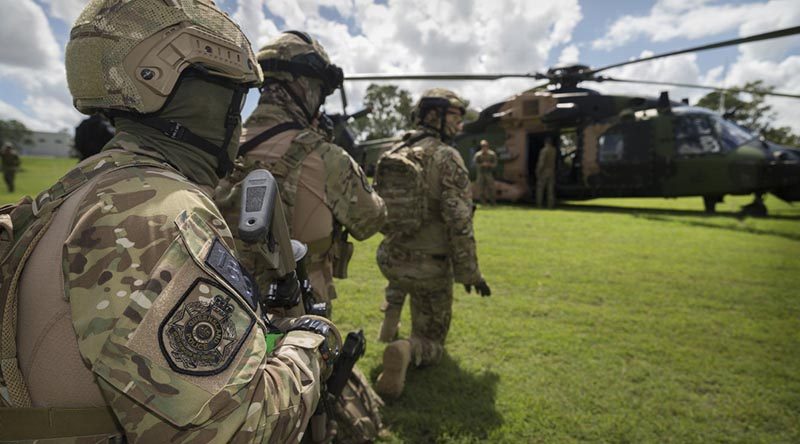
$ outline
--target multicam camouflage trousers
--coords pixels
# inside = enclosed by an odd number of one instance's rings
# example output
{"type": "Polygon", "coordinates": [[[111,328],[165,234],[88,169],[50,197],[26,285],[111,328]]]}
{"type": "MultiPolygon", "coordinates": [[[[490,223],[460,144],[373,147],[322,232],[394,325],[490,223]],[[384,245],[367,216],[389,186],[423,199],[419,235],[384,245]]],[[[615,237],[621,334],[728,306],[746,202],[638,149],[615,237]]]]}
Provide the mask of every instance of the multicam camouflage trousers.
{"type": "Polygon", "coordinates": [[[544,203],[544,197],[546,196],[548,208],[553,208],[555,204],[555,177],[551,174],[544,174],[537,178],[536,189],[536,201],[537,207],[542,208],[544,203]]]}
{"type": "Polygon", "coordinates": [[[491,171],[478,171],[477,182],[479,193],[479,200],[481,204],[487,201],[491,202],[492,204],[496,204],[494,181],[493,175],[491,171]]]}
{"type": "Polygon", "coordinates": [[[411,296],[411,309],[412,329],[410,339],[412,345],[415,365],[424,366],[436,364],[441,359],[451,320],[453,296],[453,279],[451,262],[446,256],[430,255],[404,249],[382,242],[377,251],[377,262],[382,273],[388,280],[385,296],[388,310],[401,310],[407,293],[411,296]]]}

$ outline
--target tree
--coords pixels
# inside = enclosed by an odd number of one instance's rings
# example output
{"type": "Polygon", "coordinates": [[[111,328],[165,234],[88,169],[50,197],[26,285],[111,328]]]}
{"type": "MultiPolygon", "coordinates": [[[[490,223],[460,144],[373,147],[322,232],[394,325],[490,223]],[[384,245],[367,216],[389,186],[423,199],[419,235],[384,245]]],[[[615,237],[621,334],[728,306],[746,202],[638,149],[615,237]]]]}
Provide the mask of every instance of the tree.
{"type": "Polygon", "coordinates": [[[373,139],[390,137],[394,136],[411,125],[410,115],[412,110],[412,98],[410,92],[395,85],[383,85],[369,84],[364,100],[364,105],[373,109],[366,118],[356,120],[353,125],[357,133],[366,139],[373,139]]]}
{"type": "Polygon", "coordinates": [[[766,94],[772,91],[774,87],[764,85],[762,80],[747,83],[743,86],[722,91],[714,91],[704,96],[697,102],[698,106],[716,110],[722,106],[722,112],[725,118],[753,131],[758,133],[766,139],[776,143],[796,146],[800,145],[800,136],[794,134],[791,128],[786,126],[780,127],[772,126],[777,115],[769,104],[765,103],[766,94]],[[745,94],[749,94],[749,101],[741,97],[745,94]]]}
{"type": "Polygon", "coordinates": [[[13,119],[9,120],[0,120],[0,142],[10,142],[18,145],[27,137],[31,134],[31,131],[22,123],[16,120],[13,119]]]}

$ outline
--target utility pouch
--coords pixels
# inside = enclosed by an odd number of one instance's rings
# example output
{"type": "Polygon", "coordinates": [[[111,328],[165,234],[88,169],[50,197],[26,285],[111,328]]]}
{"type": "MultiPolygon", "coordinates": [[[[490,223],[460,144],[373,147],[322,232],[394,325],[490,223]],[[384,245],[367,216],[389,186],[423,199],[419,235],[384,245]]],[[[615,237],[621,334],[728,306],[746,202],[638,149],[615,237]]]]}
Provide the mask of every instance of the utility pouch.
{"type": "Polygon", "coordinates": [[[339,236],[337,235],[333,241],[332,248],[333,277],[339,279],[346,279],[348,267],[354,252],[354,247],[353,243],[348,241],[347,236],[347,232],[345,231],[339,236]]]}

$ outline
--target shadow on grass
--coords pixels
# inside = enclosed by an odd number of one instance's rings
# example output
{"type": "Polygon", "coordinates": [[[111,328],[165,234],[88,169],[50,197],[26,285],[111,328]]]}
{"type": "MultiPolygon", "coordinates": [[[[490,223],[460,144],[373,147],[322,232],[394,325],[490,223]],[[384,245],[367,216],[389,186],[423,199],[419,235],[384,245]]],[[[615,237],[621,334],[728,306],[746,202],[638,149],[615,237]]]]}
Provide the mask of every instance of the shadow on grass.
{"type": "Polygon", "coordinates": [[[800,241],[800,234],[771,230],[767,230],[744,226],[736,226],[722,225],[704,222],[700,220],[681,220],[658,216],[648,215],[635,215],[633,216],[648,220],[660,222],[675,223],[690,226],[718,229],[750,234],[773,236],[780,237],[789,240],[796,241],[800,241]]]}
{"type": "MultiPolygon", "coordinates": [[[[631,207],[619,207],[603,205],[578,205],[566,203],[560,203],[557,209],[569,211],[610,213],[627,214],[666,215],[673,216],[711,217],[725,217],[733,219],[742,220],[750,216],[743,215],[741,212],[724,212],[706,213],[701,210],[685,210],[671,209],[631,207]]],[[[785,220],[800,221],[800,215],[795,216],[783,215],[769,215],[765,217],[758,217],[758,219],[769,220],[785,220]]]]}
{"type": "MultiPolygon", "coordinates": [[[[465,372],[446,352],[437,366],[420,369],[411,368],[407,374],[406,384],[402,397],[393,401],[387,401],[384,410],[384,419],[394,436],[407,443],[429,443],[441,441],[445,438],[456,438],[460,441],[479,442],[487,440],[490,432],[502,425],[503,421],[495,406],[497,387],[500,375],[490,371],[479,373],[465,372]]],[[[377,378],[380,368],[374,368],[372,376],[373,381],[377,378]]]]}

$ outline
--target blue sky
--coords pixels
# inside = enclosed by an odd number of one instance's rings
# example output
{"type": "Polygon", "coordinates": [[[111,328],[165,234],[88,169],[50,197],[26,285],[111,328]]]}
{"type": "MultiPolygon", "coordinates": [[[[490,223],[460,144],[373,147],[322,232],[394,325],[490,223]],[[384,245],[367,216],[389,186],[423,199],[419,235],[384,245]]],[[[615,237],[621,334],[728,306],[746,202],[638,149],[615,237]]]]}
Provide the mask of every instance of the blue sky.
{"type": "MultiPolygon", "coordinates": [[[[305,29],[322,41],[334,61],[348,72],[425,72],[446,71],[477,72],[521,72],[542,71],[560,62],[578,62],[597,67],[637,57],[647,51],[658,53],[800,24],[800,0],[729,1],[715,0],[602,1],[570,0],[493,0],[461,0],[457,2],[424,0],[223,0],[217,3],[240,23],[256,48],[284,29],[305,29]]],[[[56,130],[73,127],[82,117],[72,109],[64,78],[63,53],[71,24],[84,5],[83,0],[0,0],[5,13],[0,20],[0,39],[8,44],[0,46],[0,118],[18,118],[35,129],[56,130]]],[[[800,92],[800,36],[765,43],[710,51],[622,68],[607,74],[623,77],[732,86],[760,78],[786,92],[800,92]]],[[[445,84],[463,93],[479,108],[505,98],[532,85],[524,80],[507,80],[488,83],[469,82],[445,84]]],[[[800,131],[800,113],[795,100],[780,99],[771,102],[780,115],[778,123],[791,125],[800,131]]],[[[657,95],[659,88],[628,85],[586,84],[605,92],[657,95]]],[[[347,88],[352,110],[357,107],[366,84],[350,83],[347,88]]],[[[673,97],[699,98],[703,91],[671,89],[673,97]]],[[[406,82],[401,84],[416,94],[434,84],[406,82]]],[[[245,113],[251,111],[256,98],[251,93],[245,113]]],[[[337,112],[340,101],[332,99],[328,106],[337,112]]]]}

